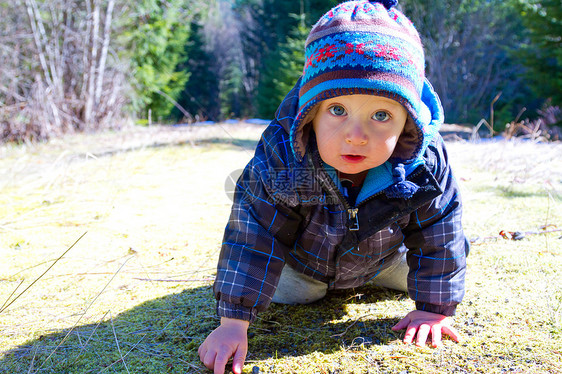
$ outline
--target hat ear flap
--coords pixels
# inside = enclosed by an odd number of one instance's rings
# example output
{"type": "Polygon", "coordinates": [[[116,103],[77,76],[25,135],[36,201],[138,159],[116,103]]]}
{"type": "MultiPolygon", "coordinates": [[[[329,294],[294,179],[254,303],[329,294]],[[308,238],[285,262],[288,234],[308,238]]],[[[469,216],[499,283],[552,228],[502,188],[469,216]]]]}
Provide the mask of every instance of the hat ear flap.
{"type": "Polygon", "coordinates": [[[293,149],[298,151],[299,154],[297,156],[300,160],[304,157],[312,129],[312,122],[318,111],[319,105],[320,104],[316,104],[304,117],[303,119],[299,121],[299,125],[292,130],[293,143],[293,149]]]}
{"type": "Polygon", "coordinates": [[[420,141],[420,137],[419,130],[414,121],[409,114],[404,127],[404,128],[401,134],[393,152],[391,158],[399,160],[409,160],[416,155],[412,154],[417,148],[420,141]]]}

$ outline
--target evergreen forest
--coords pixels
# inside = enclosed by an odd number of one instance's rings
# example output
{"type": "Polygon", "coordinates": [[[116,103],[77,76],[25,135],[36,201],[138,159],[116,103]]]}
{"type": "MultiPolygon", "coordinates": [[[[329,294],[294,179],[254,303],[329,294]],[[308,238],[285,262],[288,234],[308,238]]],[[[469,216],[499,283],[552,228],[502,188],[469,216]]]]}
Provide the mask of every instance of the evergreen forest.
{"type": "MultiPolygon", "coordinates": [[[[309,30],[322,14],[339,2],[335,0],[16,0],[0,3],[0,141],[42,140],[69,132],[115,128],[128,121],[143,125],[150,123],[168,124],[255,118],[271,119],[282,99],[299,77],[304,60],[304,44],[309,30]]],[[[399,0],[399,6],[418,29],[426,50],[426,74],[441,98],[448,123],[476,125],[483,120],[496,131],[503,131],[507,123],[522,123],[556,127],[560,125],[562,97],[562,6],[559,0],[399,0]]]]}

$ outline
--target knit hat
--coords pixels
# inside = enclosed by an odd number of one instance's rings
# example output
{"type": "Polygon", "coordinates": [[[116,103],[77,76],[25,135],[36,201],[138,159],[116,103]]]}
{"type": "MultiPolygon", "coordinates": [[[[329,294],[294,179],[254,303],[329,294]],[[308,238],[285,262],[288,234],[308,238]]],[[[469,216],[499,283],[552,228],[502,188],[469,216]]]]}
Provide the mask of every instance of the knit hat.
{"type": "Polygon", "coordinates": [[[299,93],[299,109],[291,130],[291,143],[294,154],[301,161],[305,153],[312,121],[317,112],[319,103],[324,100],[342,95],[361,94],[382,96],[395,100],[404,106],[408,113],[408,118],[403,132],[390,159],[393,165],[402,166],[400,170],[392,170],[398,180],[404,181],[403,164],[409,163],[417,159],[425,146],[424,135],[425,128],[432,120],[432,113],[422,100],[422,96],[426,90],[434,91],[424,77],[425,62],[423,48],[419,35],[412,23],[396,8],[397,0],[383,0],[373,1],[361,0],[341,3],[325,14],[313,27],[305,43],[305,63],[299,93]]]}

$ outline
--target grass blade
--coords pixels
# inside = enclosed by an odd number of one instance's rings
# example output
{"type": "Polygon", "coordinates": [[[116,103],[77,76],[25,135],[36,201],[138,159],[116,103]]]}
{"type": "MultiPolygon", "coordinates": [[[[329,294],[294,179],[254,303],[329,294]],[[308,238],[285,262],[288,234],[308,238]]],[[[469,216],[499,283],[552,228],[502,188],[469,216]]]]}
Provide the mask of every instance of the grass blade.
{"type": "Polygon", "coordinates": [[[43,366],[56,352],[62,345],[67,339],[69,335],[73,332],[75,328],[82,319],[89,309],[97,300],[104,292],[109,285],[115,278],[132,257],[130,257],[124,262],[114,274],[111,279],[107,282],[103,288],[86,308],[75,323],[69,330],[62,340],[60,342],[43,362],[43,364],[38,368],[36,372],[38,372],[43,366]]]}
{"type": "Polygon", "coordinates": [[[15,291],[9,297],[4,304],[2,308],[0,308],[0,314],[4,311],[10,306],[37,282],[62,258],[86,235],[87,231],[86,231],[63,253],[59,257],[37,278],[27,287],[19,294],[12,300],[8,304],[7,302],[15,291]]]}

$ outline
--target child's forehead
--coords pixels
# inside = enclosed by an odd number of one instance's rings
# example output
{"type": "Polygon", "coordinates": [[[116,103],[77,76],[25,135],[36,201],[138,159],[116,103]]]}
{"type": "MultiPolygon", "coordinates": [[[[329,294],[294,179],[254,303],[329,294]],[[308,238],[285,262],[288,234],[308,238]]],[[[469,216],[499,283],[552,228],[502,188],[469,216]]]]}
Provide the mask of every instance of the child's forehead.
{"type": "Polygon", "coordinates": [[[320,104],[326,105],[331,104],[337,102],[344,104],[362,104],[360,105],[369,104],[384,104],[386,105],[403,107],[402,104],[397,101],[387,97],[378,95],[352,94],[354,95],[344,95],[333,97],[325,100],[320,104]]]}

